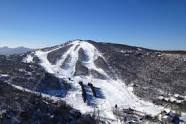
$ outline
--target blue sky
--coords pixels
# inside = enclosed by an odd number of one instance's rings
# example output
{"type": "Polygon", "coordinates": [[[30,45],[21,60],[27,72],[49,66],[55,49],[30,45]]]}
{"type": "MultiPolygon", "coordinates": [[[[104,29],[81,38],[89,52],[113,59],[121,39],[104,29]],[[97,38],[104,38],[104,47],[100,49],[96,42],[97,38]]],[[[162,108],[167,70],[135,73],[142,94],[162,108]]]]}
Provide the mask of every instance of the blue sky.
{"type": "Polygon", "coordinates": [[[89,39],[104,42],[110,42],[119,43],[157,49],[163,49],[186,50],[186,0],[0,0],[0,46],[8,46],[13,47],[20,46],[33,47],[40,47],[51,46],[62,43],[69,40],[78,39],[89,39]]]}

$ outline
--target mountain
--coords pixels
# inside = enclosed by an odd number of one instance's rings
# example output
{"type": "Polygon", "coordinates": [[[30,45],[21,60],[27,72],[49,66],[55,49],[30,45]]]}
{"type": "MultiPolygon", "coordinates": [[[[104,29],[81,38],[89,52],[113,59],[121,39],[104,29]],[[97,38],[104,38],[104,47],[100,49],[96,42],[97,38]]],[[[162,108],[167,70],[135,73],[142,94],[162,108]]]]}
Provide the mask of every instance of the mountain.
{"type": "Polygon", "coordinates": [[[41,49],[26,54],[20,57],[24,60],[19,62],[15,61],[5,62],[11,60],[2,60],[2,64],[0,64],[0,72],[9,75],[10,79],[6,81],[11,85],[15,87],[19,86],[20,88],[33,93],[41,93],[43,96],[48,95],[52,95],[51,99],[56,97],[61,100],[64,101],[75,109],[80,111],[82,114],[89,113],[102,122],[114,123],[118,123],[118,118],[122,121],[133,118],[133,121],[137,120],[141,123],[160,123],[157,118],[162,111],[167,111],[172,110],[182,112],[183,119],[186,115],[186,91],[185,93],[186,85],[186,51],[164,51],[154,50],[120,44],[107,43],[103,43],[87,40],[73,40],[60,45],[41,49]]]}
{"type": "Polygon", "coordinates": [[[32,49],[23,47],[12,48],[6,47],[0,47],[0,55],[5,55],[18,54],[22,54],[27,52],[32,51],[32,49]]]}
{"type": "Polygon", "coordinates": [[[186,87],[186,52],[174,51],[161,51],[129,46],[120,44],[102,43],[91,41],[75,40],[77,41],[71,41],[64,44],[39,50],[34,52],[25,59],[26,62],[34,62],[38,63],[48,72],[67,81],[73,88],[66,91],[64,99],[67,103],[72,105],[83,112],[92,111],[92,108],[96,106],[98,109],[103,111],[101,115],[113,119],[115,118],[111,110],[116,105],[125,108],[131,108],[148,114],[155,115],[162,111],[163,107],[168,104],[178,107],[180,111],[185,111],[186,87]]]}

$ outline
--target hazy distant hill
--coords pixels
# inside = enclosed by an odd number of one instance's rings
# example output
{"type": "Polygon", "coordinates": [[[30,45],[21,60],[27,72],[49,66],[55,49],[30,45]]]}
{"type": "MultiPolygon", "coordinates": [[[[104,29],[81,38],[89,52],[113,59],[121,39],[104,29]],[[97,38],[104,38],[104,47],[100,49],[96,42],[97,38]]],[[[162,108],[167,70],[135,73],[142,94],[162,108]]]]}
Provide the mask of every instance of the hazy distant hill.
{"type": "Polygon", "coordinates": [[[0,47],[0,55],[5,55],[16,54],[20,54],[25,53],[29,51],[32,51],[33,49],[22,47],[13,48],[5,47],[0,47]]]}

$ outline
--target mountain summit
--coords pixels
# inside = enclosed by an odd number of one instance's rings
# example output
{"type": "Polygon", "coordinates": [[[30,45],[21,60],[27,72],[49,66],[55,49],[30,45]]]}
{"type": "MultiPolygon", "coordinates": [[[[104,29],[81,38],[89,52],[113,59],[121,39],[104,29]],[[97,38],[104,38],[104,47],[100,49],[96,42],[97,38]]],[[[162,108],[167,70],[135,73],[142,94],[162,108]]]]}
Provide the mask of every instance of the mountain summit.
{"type": "Polygon", "coordinates": [[[33,50],[28,48],[22,47],[13,48],[5,47],[0,47],[0,55],[5,55],[18,54],[23,54],[27,52],[28,52],[33,50]]]}

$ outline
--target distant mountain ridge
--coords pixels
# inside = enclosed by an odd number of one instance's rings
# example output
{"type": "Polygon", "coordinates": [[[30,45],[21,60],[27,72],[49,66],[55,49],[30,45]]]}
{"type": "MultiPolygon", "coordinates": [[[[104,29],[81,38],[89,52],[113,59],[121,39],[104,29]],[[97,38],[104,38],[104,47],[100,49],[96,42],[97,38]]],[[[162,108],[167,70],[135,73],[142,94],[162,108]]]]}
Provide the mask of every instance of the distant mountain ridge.
{"type": "Polygon", "coordinates": [[[4,47],[0,47],[0,55],[6,55],[17,54],[21,54],[31,51],[32,51],[34,50],[29,48],[23,47],[10,48],[6,46],[4,47]]]}

